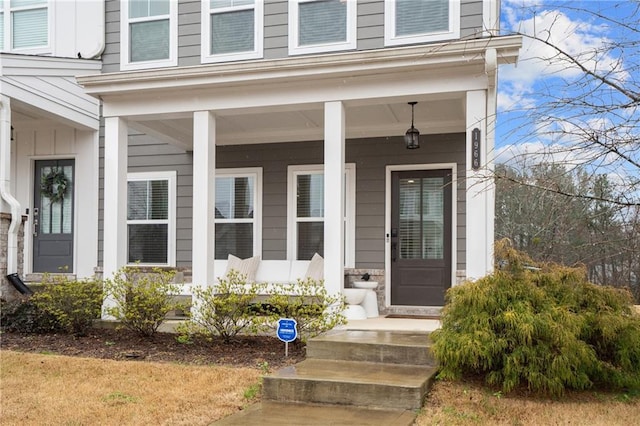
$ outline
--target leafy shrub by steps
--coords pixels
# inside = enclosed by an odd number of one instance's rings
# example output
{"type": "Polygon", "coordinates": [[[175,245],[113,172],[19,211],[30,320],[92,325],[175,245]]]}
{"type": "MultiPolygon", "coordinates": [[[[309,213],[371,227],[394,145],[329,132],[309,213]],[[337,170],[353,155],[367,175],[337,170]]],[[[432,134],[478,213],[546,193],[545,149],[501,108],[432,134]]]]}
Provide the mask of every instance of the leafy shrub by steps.
{"type": "Polygon", "coordinates": [[[192,336],[200,336],[209,339],[219,335],[225,342],[229,342],[237,335],[253,335],[270,332],[274,336],[278,319],[283,317],[296,319],[299,339],[302,342],[347,321],[342,313],[345,307],[344,297],[340,295],[335,296],[328,294],[323,282],[311,279],[299,280],[295,283],[271,285],[255,282],[247,283],[246,277],[233,270],[215,286],[210,286],[194,288],[194,308],[189,321],[178,326],[177,331],[181,334],[181,338],[187,340],[192,336]]]}
{"type": "Polygon", "coordinates": [[[177,330],[184,340],[192,336],[199,336],[209,340],[218,335],[227,343],[240,334],[254,335],[266,330],[266,317],[256,315],[252,310],[252,305],[259,294],[263,293],[266,284],[253,282],[248,284],[245,276],[232,269],[225,278],[220,278],[217,286],[206,286],[194,287],[193,291],[194,297],[194,303],[189,321],[178,326],[177,330]]]}
{"type": "Polygon", "coordinates": [[[328,293],[323,281],[318,281],[308,278],[300,279],[295,283],[284,284],[271,294],[262,306],[268,308],[263,310],[263,314],[268,315],[270,319],[269,324],[276,328],[278,319],[283,317],[296,319],[299,340],[303,342],[335,327],[346,323],[346,318],[342,313],[346,307],[345,297],[341,295],[332,295],[328,293]]]}
{"type": "Polygon", "coordinates": [[[607,388],[640,388],[640,316],[632,310],[632,298],[628,293],[614,288],[598,286],[587,282],[585,270],[578,268],[569,268],[556,265],[539,265],[535,267],[530,259],[511,248],[507,241],[496,243],[496,256],[502,268],[482,279],[451,288],[447,294],[447,302],[442,315],[442,328],[432,334],[434,342],[433,351],[441,366],[439,378],[457,379],[466,374],[481,374],[488,384],[501,387],[503,392],[509,392],[522,385],[537,393],[559,396],[567,389],[584,390],[595,386],[607,388]]]}
{"type": "Polygon", "coordinates": [[[105,307],[105,312],[121,322],[122,326],[143,336],[149,337],[156,333],[159,327],[165,320],[168,313],[174,310],[186,309],[186,305],[175,300],[175,296],[179,290],[179,286],[173,283],[175,272],[162,270],[154,267],[150,273],[137,267],[130,266],[122,268],[115,273],[113,278],[104,281],[105,290],[114,305],[105,307]]]}
{"type": "Polygon", "coordinates": [[[54,317],[64,331],[77,335],[83,335],[93,326],[93,322],[100,317],[103,295],[102,285],[99,281],[70,279],[65,276],[50,277],[46,274],[43,280],[43,289],[31,296],[33,303],[42,311],[47,312],[54,317]]]}

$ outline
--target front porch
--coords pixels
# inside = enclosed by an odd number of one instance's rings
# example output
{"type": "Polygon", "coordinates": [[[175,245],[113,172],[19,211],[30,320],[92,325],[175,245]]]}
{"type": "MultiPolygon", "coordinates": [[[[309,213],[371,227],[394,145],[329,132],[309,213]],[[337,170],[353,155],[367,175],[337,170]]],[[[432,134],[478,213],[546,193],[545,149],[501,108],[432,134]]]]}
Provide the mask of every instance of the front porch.
{"type": "Polygon", "coordinates": [[[216,270],[214,259],[225,259],[228,252],[243,258],[258,256],[264,260],[309,260],[315,252],[324,256],[323,278],[328,291],[336,294],[349,284],[344,271],[355,270],[374,271],[380,278],[380,306],[389,312],[406,313],[442,306],[444,290],[462,279],[482,276],[492,269],[493,185],[485,179],[492,164],[495,99],[495,68],[498,62],[514,61],[519,45],[516,39],[502,38],[424,46],[243,63],[200,66],[186,69],[126,72],[78,78],[88,92],[103,99],[105,120],[103,261],[105,278],[132,261],[128,227],[134,225],[127,217],[127,183],[134,174],[166,173],[177,182],[168,209],[177,212],[168,222],[168,247],[163,266],[190,268],[193,283],[211,283],[226,271],[216,270]],[[396,185],[413,184],[417,178],[422,186],[412,204],[436,202],[435,217],[430,219],[426,207],[420,207],[416,217],[425,223],[425,231],[406,228],[409,207],[402,207],[396,185]],[[406,150],[402,136],[412,121],[410,102],[416,102],[415,127],[421,131],[420,150],[406,150]],[[408,293],[396,300],[402,286],[415,288],[416,277],[430,275],[438,282],[429,291],[437,297],[408,293]],[[425,259],[422,265],[393,272],[398,259],[425,259]],[[417,249],[401,243],[404,235],[417,235],[417,249]],[[475,167],[471,160],[474,152],[479,157],[475,167]],[[426,247],[430,237],[437,245],[426,247]],[[243,237],[252,240],[242,247],[243,237]],[[233,186],[218,186],[223,180],[233,186]],[[234,188],[231,197],[224,191],[234,188]]]}

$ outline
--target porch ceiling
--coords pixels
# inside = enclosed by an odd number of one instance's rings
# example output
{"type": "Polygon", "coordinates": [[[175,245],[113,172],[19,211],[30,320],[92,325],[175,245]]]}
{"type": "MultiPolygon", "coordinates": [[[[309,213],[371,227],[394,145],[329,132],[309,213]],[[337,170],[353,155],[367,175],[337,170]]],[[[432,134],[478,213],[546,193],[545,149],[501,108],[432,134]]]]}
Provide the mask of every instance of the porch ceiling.
{"type": "MultiPolygon", "coordinates": [[[[415,110],[415,127],[423,134],[465,132],[465,93],[450,93],[445,96],[419,97],[396,99],[376,103],[346,102],[346,138],[356,138],[404,135],[411,123],[411,109],[407,102],[418,101],[415,110]]],[[[216,113],[216,145],[231,145],[320,140],[324,139],[324,112],[322,104],[293,109],[222,111],[216,113]]],[[[188,150],[192,150],[193,132],[193,121],[191,116],[175,117],[161,116],[138,118],[130,122],[131,127],[155,137],[188,150]]]]}

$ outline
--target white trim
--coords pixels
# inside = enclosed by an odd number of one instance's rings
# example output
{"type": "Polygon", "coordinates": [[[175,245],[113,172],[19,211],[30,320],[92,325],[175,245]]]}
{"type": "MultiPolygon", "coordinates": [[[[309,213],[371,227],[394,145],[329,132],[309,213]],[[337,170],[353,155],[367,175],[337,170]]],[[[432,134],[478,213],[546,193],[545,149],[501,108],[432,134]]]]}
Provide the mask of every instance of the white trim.
{"type": "MultiPolygon", "coordinates": [[[[292,165],[288,166],[287,175],[287,260],[296,260],[297,256],[297,220],[295,212],[296,204],[296,181],[295,177],[302,174],[324,174],[324,164],[314,164],[312,165],[292,165]]],[[[356,189],[356,168],[355,163],[345,163],[345,268],[351,268],[355,267],[355,229],[356,189]]],[[[317,221],[324,218],[304,218],[298,221],[317,221]]]]}
{"type": "Polygon", "coordinates": [[[396,46],[409,44],[433,42],[446,40],[457,39],[460,37],[460,0],[449,0],[449,27],[448,31],[442,31],[403,36],[396,36],[396,15],[395,10],[396,0],[385,0],[385,11],[384,40],[385,46],[396,46]]]}
{"type": "Polygon", "coordinates": [[[255,185],[253,197],[254,208],[253,219],[214,219],[214,223],[253,223],[253,256],[262,255],[262,191],[263,171],[262,167],[250,167],[246,168],[217,168],[215,178],[223,177],[227,178],[246,177],[251,177],[255,178],[255,185]]]}
{"type": "Polygon", "coordinates": [[[467,279],[477,279],[483,277],[492,272],[493,268],[493,256],[495,205],[495,192],[494,181],[490,172],[492,166],[489,162],[492,158],[493,153],[489,152],[493,143],[493,129],[488,127],[488,114],[494,115],[496,111],[488,112],[488,90],[467,91],[466,98],[466,180],[466,207],[468,211],[474,213],[466,215],[466,229],[467,241],[466,248],[467,258],[465,270],[467,279]],[[480,169],[474,170],[471,166],[472,156],[472,130],[477,127],[480,131],[480,169]]]}
{"type": "Polygon", "coordinates": [[[356,49],[357,45],[357,0],[345,0],[347,8],[346,15],[346,40],[342,42],[327,43],[305,46],[299,46],[299,4],[322,0],[290,0],[288,3],[288,33],[289,55],[295,55],[330,52],[356,49]]]}
{"type": "MultiPolygon", "coordinates": [[[[385,243],[385,307],[392,307],[391,302],[391,244],[389,236],[391,231],[391,193],[392,189],[391,176],[392,172],[399,171],[414,171],[448,169],[451,170],[451,188],[452,192],[451,197],[451,286],[456,286],[457,254],[457,188],[458,184],[457,179],[457,163],[432,163],[434,164],[396,165],[390,165],[386,166],[385,175],[385,243]]],[[[403,305],[402,308],[410,308],[403,305]]]]}
{"type": "Polygon", "coordinates": [[[137,18],[133,21],[139,22],[160,20],[158,18],[169,19],[170,36],[169,54],[169,58],[160,60],[155,60],[140,62],[130,62],[129,35],[129,26],[130,20],[128,15],[129,5],[129,0],[122,0],[120,4],[120,68],[122,71],[177,66],[178,62],[177,56],[178,20],[178,1],[169,1],[169,15],[154,16],[147,18],[137,18]]]}
{"type": "MultiPolygon", "coordinates": [[[[214,259],[215,247],[215,227],[214,223],[215,211],[216,139],[216,116],[210,111],[195,111],[193,115],[193,194],[199,194],[192,199],[192,282],[198,285],[212,285],[216,275],[214,259]]],[[[195,306],[200,302],[194,300],[195,306]]]]}
{"type": "Polygon", "coordinates": [[[54,44],[53,38],[55,33],[54,30],[55,1],[47,0],[45,6],[38,5],[14,8],[11,8],[11,0],[0,0],[4,4],[2,9],[4,25],[4,45],[0,50],[0,52],[35,55],[51,54],[54,44]],[[42,9],[47,8],[47,45],[43,46],[20,48],[15,49],[12,47],[13,43],[13,35],[12,26],[13,11],[18,10],[29,10],[42,9]]]}
{"type": "MultiPolygon", "coordinates": [[[[179,90],[183,93],[189,89],[194,89],[201,93],[203,88],[212,89],[219,87],[229,88],[235,85],[248,84],[270,85],[281,80],[301,81],[307,85],[309,81],[321,80],[333,77],[338,78],[389,73],[393,71],[428,73],[445,67],[461,72],[485,63],[484,52],[490,48],[496,49],[498,65],[516,63],[522,43],[522,36],[502,36],[488,39],[457,40],[424,46],[409,46],[381,49],[335,53],[323,55],[290,57],[276,59],[205,65],[190,67],[169,68],[140,72],[95,73],[76,76],[77,80],[87,93],[97,97],[118,94],[131,94],[136,98],[143,94],[155,91],[179,90]]],[[[195,98],[190,94],[190,105],[194,104],[195,98]]],[[[244,102],[246,97],[239,97],[235,94],[235,98],[244,102]]],[[[341,85],[341,93],[345,90],[341,85]]],[[[341,97],[332,99],[345,99],[341,97]]]]}
{"type": "Polygon", "coordinates": [[[253,59],[258,59],[263,57],[264,9],[264,0],[255,0],[254,5],[232,6],[218,9],[214,12],[210,8],[210,0],[201,0],[201,63],[212,63],[230,61],[235,61],[253,59]],[[213,13],[221,13],[230,12],[250,9],[254,9],[254,50],[222,54],[210,54],[211,48],[210,44],[211,36],[211,27],[209,18],[213,13]]]}
{"type": "Polygon", "coordinates": [[[483,0],[483,28],[482,37],[494,37],[499,35],[500,29],[500,0],[483,0]]]}
{"type": "MultiPolygon", "coordinates": [[[[131,224],[164,223],[168,224],[167,241],[167,263],[139,263],[146,266],[166,266],[175,267],[176,263],[176,219],[177,211],[176,207],[177,201],[177,171],[154,171],[152,172],[132,172],[127,174],[127,182],[137,181],[166,180],[168,183],[168,216],[166,220],[131,220],[127,219],[127,225],[131,224]]],[[[127,245],[127,264],[131,264],[128,260],[128,242],[127,245]]]]}

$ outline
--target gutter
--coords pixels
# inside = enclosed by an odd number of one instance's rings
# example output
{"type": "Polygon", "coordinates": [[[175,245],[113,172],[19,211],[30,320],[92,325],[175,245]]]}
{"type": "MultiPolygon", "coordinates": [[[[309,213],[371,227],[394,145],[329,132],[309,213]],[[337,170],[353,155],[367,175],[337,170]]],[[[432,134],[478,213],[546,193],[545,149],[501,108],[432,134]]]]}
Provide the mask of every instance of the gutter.
{"type": "Polygon", "coordinates": [[[17,273],[18,267],[18,234],[21,221],[20,204],[10,192],[11,138],[11,116],[10,101],[8,97],[0,95],[0,156],[2,163],[0,166],[0,198],[6,202],[10,207],[11,221],[8,233],[7,262],[7,275],[17,273]]]}
{"type": "Polygon", "coordinates": [[[83,16],[91,15],[96,16],[97,14],[100,18],[95,20],[96,23],[94,27],[93,20],[89,25],[95,28],[96,33],[100,34],[100,38],[97,43],[90,48],[84,47],[77,52],[77,57],[81,59],[97,59],[101,57],[106,47],[105,37],[105,24],[106,20],[105,9],[105,1],[92,2],[86,1],[76,3],[76,15],[77,19],[82,19],[83,16]]]}
{"type": "Polygon", "coordinates": [[[265,60],[261,59],[238,63],[210,64],[149,70],[140,70],[77,76],[76,79],[88,95],[97,96],[114,95],[134,93],[138,96],[143,91],[164,90],[169,85],[174,88],[186,89],[222,85],[226,87],[253,82],[265,84],[270,81],[299,79],[307,82],[309,78],[364,75],[398,69],[414,69],[423,71],[428,68],[455,67],[476,63],[482,65],[484,61],[484,52],[488,49],[495,49],[497,64],[516,63],[522,41],[521,36],[502,36],[416,46],[409,46],[352,52],[345,52],[265,60]]]}

